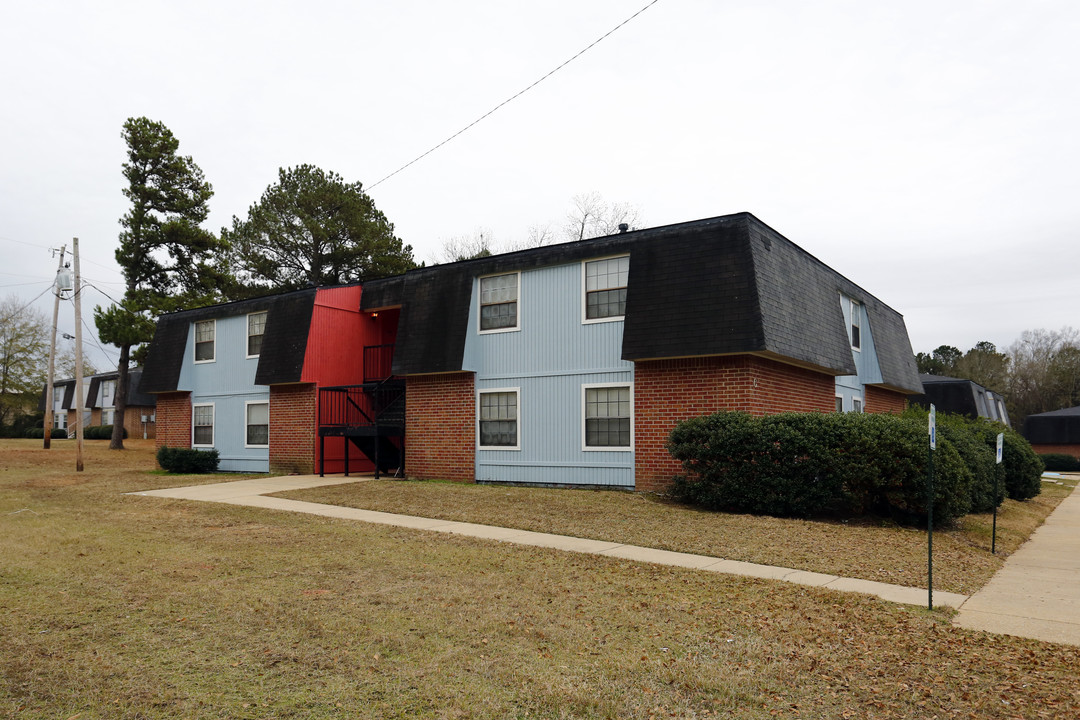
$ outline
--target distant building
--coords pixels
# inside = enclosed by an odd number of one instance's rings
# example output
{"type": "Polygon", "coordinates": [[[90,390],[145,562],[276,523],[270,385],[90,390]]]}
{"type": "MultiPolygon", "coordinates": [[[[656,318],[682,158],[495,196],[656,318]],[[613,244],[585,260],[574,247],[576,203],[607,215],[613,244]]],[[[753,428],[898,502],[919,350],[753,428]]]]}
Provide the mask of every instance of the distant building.
{"type": "Polygon", "coordinates": [[[1011,426],[1003,396],[986,388],[971,380],[936,375],[920,374],[919,378],[924,388],[923,394],[912,396],[909,400],[912,404],[927,407],[933,403],[938,412],[962,414],[972,418],[981,417],[1011,426]]]}
{"type": "MultiPolygon", "coordinates": [[[[83,403],[84,413],[83,426],[113,425],[116,409],[115,405],[118,371],[112,371],[83,377],[85,397],[83,403]]],[[[132,368],[128,374],[127,408],[125,414],[125,427],[130,438],[154,438],[156,423],[156,399],[153,395],[141,393],[138,389],[142,379],[142,368],[132,368]]],[[[67,430],[71,436],[75,431],[77,405],[75,398],[76,381],[73,377],[54,381],[53,403],[53,427],[67,430]]],[[[41,412],[45,410],[45,388],[38,405],[41,412]]]]}
{"type": "Polygon", "coordinates": [[[1038,454],[1068,454],[1080,459],[1080,406],[1027,416],[1025,421],[1023,434],[1038,454]]]}

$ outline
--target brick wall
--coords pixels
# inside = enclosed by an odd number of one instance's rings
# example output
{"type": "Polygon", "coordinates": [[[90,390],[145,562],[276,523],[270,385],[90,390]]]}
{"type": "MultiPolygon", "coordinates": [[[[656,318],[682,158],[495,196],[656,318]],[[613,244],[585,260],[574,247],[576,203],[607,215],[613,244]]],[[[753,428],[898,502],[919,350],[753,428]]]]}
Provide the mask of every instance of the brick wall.
{"type": "Polygon", "coordinates": [[[1073,456],[1080,459],[1080,444],[1056,445],[1041,444],[1037,445],[1033,444],[1032,447],[1037,454],[1065,454],[1073,456]]]}
{"type": "Polygon", "coordinates": [[[270,386],[269,425],[269,469],[272,474],[313,474],[316,469],[316,386],[312,384],[270,386]]]}
{"type": "Polygon", "coordinates": [[[663,447],[677,421],[725,410],[741,410],[757,416],[782,412],[833,412],[835,408],[835,381],[831,376],[753,356],[731,356],[636,362],[635,367],[635,485],[637,490],[651,491],[665,487],[682,468],[663,447]]]}
{"type": "Polygon", "coordinates": [[[886,413],[899,414],[904,412],[907,404],[907,396],[902,394],[881,388],[870,386],[864,386],[865,411],[869,413],[886,413]]]}
{"type": "Polygon", "coordinates": [[[165,446],[176,448],[187,448],[191,447],[192,421],[192,414],[190,392],[185,391],[158,394],[156,412],[157,416],[155,446],[159,448],[165,446]]]}
{"type": "Polygon", "coordinates": [[[475,481],[475,419],[474,374],[467,372],[446,374],[413,376],[407,378],[406,446],[406,474],[414,478],[475,481]]]}

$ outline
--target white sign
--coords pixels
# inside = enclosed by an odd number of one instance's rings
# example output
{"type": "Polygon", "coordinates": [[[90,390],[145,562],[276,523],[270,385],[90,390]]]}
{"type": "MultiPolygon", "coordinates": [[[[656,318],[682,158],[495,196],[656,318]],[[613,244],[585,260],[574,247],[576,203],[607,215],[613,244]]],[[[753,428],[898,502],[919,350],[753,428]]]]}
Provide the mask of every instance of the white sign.
{"type": "Polygon", "coordinates": [[[1003,440],[1004,436],[1002,432],[997,435],[996,452],[996,463],[1001,464],[1003,460],[1003,440]]]}
{"type": "Polygon", "coordinates": [[[932,404],[930,405],[929,422],[929,432],[930,446],[931,450],[936,450],[936,407],[932,404]]]}

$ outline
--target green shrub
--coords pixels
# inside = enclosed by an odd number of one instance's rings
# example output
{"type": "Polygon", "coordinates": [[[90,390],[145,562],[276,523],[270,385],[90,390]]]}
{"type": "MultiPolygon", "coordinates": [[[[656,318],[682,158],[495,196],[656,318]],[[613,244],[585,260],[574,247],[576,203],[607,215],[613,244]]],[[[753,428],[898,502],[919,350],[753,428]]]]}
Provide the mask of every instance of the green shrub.
{"type": "Polygon", "coordinates": [[[1004,498],[1004,467],[996,463],[996,444],[988,445],[981,427],[982,421],[974,421],[962,414],[948,414],[938,416],[939,433],[953,445],[972,474],[970,512],[979,513],[989,512],[1000,505],[1004,498]]]}
{"type": "MultiPolygon", "coordinates": [[[[84,439],[90,439],[111,440],[113,431],[113,425],[88,426],[84,428],[84,439]]],[[[127,440],[128,436],[126,428],[123,431],[123,438],[127,440]]]]}
{"type": "Polygon", "coordinates": [[[164,446],[157,451],[157,462],[165,470],[172,473],[194,474],[215,472],[218,468],[219,454],[217,450],[200,450],[185,448],[171,448],[164,446]]]}
{"type": "MultiPolygon", "coordinates": [[[[668,450],[685,468],[687,475],[676,479],[674,493],[685,501],[711,508],[773,515],[807,517],[821,514],[879,512],[910,522],[925,517],[928,444],[925,424],[916,419],[885,415],[852,414],[787,414],[755,418],[738,411],[689,420],[678,424],[669,437],[668,450]]],[[[942,522],[951,521],[969,511],[972,475],[950,443],[943,439],[935,456],[935,517],[942,522]]]]}
{"type": "MultiPolygon", "coordinates": [[[[40,427],[26,429],[23,435],[27,438],[36,439],[44,439],[44,429],[40,427]]],[[[68,436],[66,429],[56,428],[51,429],[51,438],[56,439],[66,439],[68,436]]]]}
{"type": "Polygon", "coordinates": [[[1043,462],[1045,470],[1061,472],[1076,472],[1080,471],[1080,459],[1067,454],[1052,453],[1048,454],[1039,454],[1039,458],[1043,462]]]}

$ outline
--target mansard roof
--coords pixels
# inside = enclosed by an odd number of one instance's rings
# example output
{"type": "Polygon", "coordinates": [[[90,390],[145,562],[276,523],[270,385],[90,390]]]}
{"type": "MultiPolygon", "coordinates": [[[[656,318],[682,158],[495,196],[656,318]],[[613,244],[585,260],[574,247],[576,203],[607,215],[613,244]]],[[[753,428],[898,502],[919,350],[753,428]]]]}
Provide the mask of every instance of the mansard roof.
{"type": "Polygon", "coordinates": [[[911,347],[901,315],[751,215],[742,213],[412,270],[401,277],[366,284],[361,307],[367,311],[398,304],[401,308],[394,372],[401,375],[461,371],[473,283],[477,276],[564,264],[625,252],[631,255],[622,352],[623,359],[633,361],[665,358],[754,353],[837,375],[856,374],[839,296],[848,296],[866,306],[881,371],[882,386],[908,393],[921,391],[911,347]]]}
{"type": "Polygon", "coordinates": [[[1024,422],[1024,435],[1031,444],[1065,445],[1080,444],[1080,406],[1029,415],[1024,422]]]}
{"type": "Polygon", "coordinates": [[[190,326],[193,322],[243,315],[264,310],[268,312],[264,333],[263,345],[255,380],[256,384],[270,384],[296,382],[300,381],[316,292],[315,287],[301,290],[171,313],[159,317],[152,343],[146,361],[139,391],[146,393],[156,393],[177,390],[190,326]]]}

